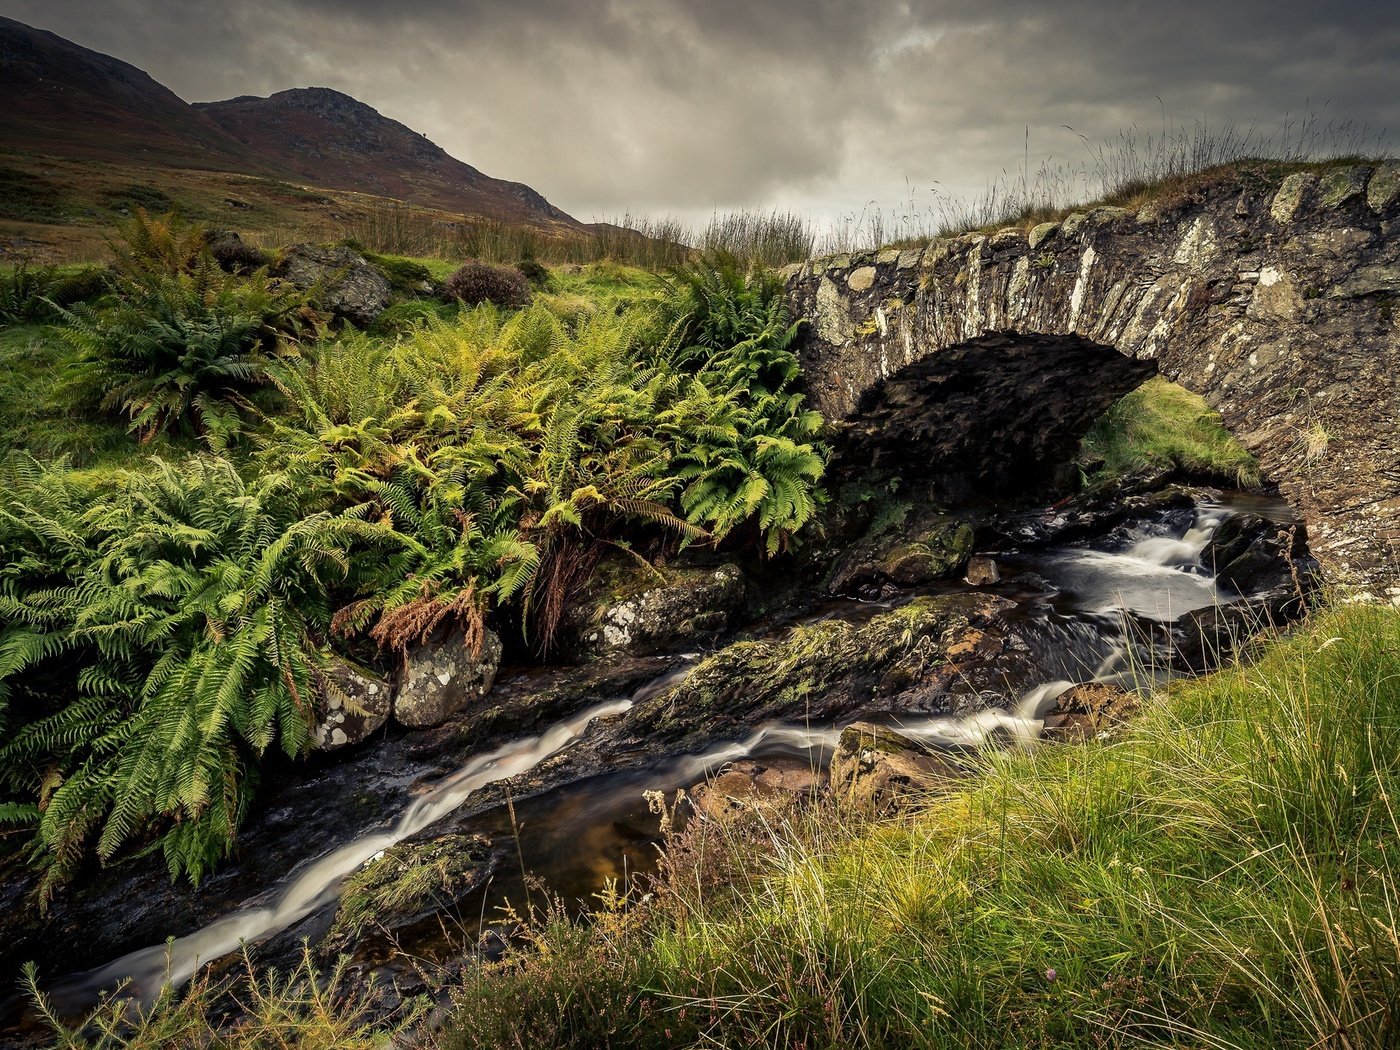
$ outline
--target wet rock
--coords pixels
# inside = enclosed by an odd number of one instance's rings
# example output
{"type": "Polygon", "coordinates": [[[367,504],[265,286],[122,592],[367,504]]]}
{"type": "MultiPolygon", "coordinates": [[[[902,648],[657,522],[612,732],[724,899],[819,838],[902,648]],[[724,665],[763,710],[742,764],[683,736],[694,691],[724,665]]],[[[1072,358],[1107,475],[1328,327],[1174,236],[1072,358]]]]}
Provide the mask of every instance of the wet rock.
{"type": "Polygon", "coordinates": [[[484,886],[497,866],[500,854],[484,836],[453,833],[427,840],[401,843],[389,848],[346,878],[333,921],[319,947],[322,954],[329,957],[344,952],[361,953],[370,942],[392,941],[395,934],[451,909],[470,893],[484,886]]]}
{"type": "Polygon", "coordinates": [[[778,757],[760,760],[746,759],[727,764],[716,776],[693,789],[689,794],[692,806],[707,819],[726,822],[748,814],[777,815],[803,799],[810,799],[825,781],[824,773],[809,760],[792,757],[778,757]]]}
{"type": "Polygon", "coordinates": [[[886,584],[902,587],[919,586],[951,575],[965,562],[972,548],[975,533],[965,521],[940,515],[930,515],[858,541],[839,556],[829,575],[826,588],[831,595],[853,595],[867,599],[883,597],[886,584]]]}
{"type": "Polygon", "coordinates": [[[640,656],[721,631],[729,626],[744,604],[747,586],[742,572],[731,564],[716,568],[604,571],[566,615],[564,626],[564,649],[574,658],[584,662],[621,654],[640,656]]]}
{"type": "Polygon", "coordinates": [[[1311,589],[1304,580],[1311,577],[1311,567],[1306,548],[1305,533],[1300,525],[1279,523],[1254,514],[1235,514],[1222,522],[1202,551],[1202,564],[1215,572],[1218,582],[1239,594],[1245,595],[1280,589],[1311,589]]]}
{"type": "Polygon", "coordinates": [[[319,290],[321,305],[361,328],[367,327],[392,303],[393,289],[383,274],[359,254],[347,247],[299,244],[286,248],[274,272],[299,288],[319,290]]]}
{"type": "Polygon", "coordinates": [[[1294,591],[1286,589],[1275,589],[1246,599],[1207,607],[1183,615],[1171,626],[1172,664],[1178,670],[1198,674],[1210,672],[1224,664],[1254,639],[1273,629],[1297,619],[1304,607],[1294,591]]]}
{"type": "Polygon", "coordinates": [[[1117,686],[1103,683],[1091,683],[1073,686],[1060,695],[1054,707],[1045,717],[1042,735],[1045,739],[1061,743],[1083,743],[1110,734],[1134,714],[1140,706],[1139,696],[1117,686]]]}
{"type": "Polygon", "coordinates": [[[393,688],[389,682],[340,658],[334,658],[325,680],[321,685],[318,700],[319,719],[311,734],[315,749],[323,751],[333,751],[362,742],[386,723],[391,711],[393,688]]]}
{"type": "Polygon", "coordinates": [[[437,726],[472,702],[485,696],[493,685],[502,653],[502,644],[495,632],[486,629],[479,653],[466,646],[463,632],[457,631],[417,649],[408,658],[393,709],[394,718],[399,724],[412,728],[437,726]]]}
{"type": "Polygon", "coordinates": [[[968,562],[965,579],[967,583],[973,586],[985,586],[998,583],[1001,579],[1000,569],[996,561],[988,556],[973,556],[968,562]]]}
{"type": "Polygon", "coordinates": [[[945,787],[965,773],[965,769],[949,757],[931,752],[913,740],[888,727],[866,722],[855,722],[843,730],[830,764],[830,786],[834,798],[863,812],[878,813],[887,812],[941,787],[945,787]]]}

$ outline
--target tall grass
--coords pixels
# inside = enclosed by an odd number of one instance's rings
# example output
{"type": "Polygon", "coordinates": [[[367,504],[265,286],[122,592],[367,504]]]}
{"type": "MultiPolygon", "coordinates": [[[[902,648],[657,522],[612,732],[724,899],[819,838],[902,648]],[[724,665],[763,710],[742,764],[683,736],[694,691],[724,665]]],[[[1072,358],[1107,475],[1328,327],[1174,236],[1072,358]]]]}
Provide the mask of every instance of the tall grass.
{"type": "Polygon", "coordinates": [[[422,1002],[411,1002],[395,1016],[387,1017],[376,1006],[373,984],[356,986],[348,977],[344,958],[323,972],[314,965],[308,950],[291,972],[257,971],[245,950],[242,971],[214,979],[206,968],[182,992],[166,986],[151,1007],[140,1007],[118,993],[76,1021],[63,1017],[38,988],[36,972],[27,968],[23,979],[36,1015],[53,1031],[53,1046],[62,1050],[169,1050],[173,1048],[216,1047],[225,1050],[383,1050],[424,1014],[422,1002]]]}
{"type": "Polygon", "coordinates": [[[904,203],[886,208],[873,202],[837,220],[818,241],[822,253],[842,253],[919,242],[985,228],[1041,222],[1092,202],[1124,205],[1183,184],[1215,169],[1246,164],[1301,165],[1351,158],[1390,156],[1393,146],[1387,134],[1352,121],[1336,120],[1316,111],[1301,117],[1288,116],[1273,130],[1230,122],[1214,125],[1203,120],[1172,126],[1164,115],[1160,132],[1133,126],[1097,143],[1065,125],[1074,142],[1074,156],[1058,159],[1052,155],[1033,165],[1028,128],[1022,163],[991,182],[982,193],[970,196],[944,192],[936,183],[925,198],[910,191],[904,203]]]}
{"type": "Polygon", "coordinates": [[[1119,1047],[1145,1043],[1197,1047],[1382,1047],[1400,1042],[1400,610],[1353,606],[1327,613],[1258,660],[1154,696],[1143,719],[1116,742],[984,754],[981,769],[964,787],[901,819],[871,825],[829,806],[737,829],[702,828],[674,843],[669,875],[646,904],[588,930],[546,913],[532,929],[530,948],[466,981],[444,1042],[448,1046],[758,1047],[1119,1047]]]}
{"type": "Polygon", "coordinates": [[[685,265],[701,251],[722,251],[749,265],[774,268],[811,257],[817,239],[813,225],[792,212],[742,211],[716,215],[699,231],[670,216],[656,218],[630,214],[598,221],[580,229],[547,229],[486,217],[472,217],[453,222],[411,206],[395,202],[374,207],[342,226],[342,236],[375,253],[460,260],[474,259],[497,264],[515,264],[527,258],[554,265],[581,265],[605,261],[659,272],[685,265]]]}

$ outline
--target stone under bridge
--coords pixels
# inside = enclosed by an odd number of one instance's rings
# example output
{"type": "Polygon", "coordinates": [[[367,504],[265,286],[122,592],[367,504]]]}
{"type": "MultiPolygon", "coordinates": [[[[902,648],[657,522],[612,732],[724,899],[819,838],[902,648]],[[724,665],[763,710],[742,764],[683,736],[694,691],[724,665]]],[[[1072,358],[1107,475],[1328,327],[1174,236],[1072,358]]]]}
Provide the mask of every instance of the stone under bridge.
{"type": "Polygon", "coordinates": [[[1203,396],[1301,515],[1327,581],[1400,603],[1400,164],[1391,162],[1276,175],[1244,169],[1134,211],[1102,206],[1027,230],[1014,228],[935,241],[926,247],[831,257],[785,271],[790,302],[811,323],[800,353],[814,406],[841,425],[837,453],[853,463],[922,471],[952,496],[1033,487],[1053,464],[1065,461],[1092,420],[1115,400],[1156,372],[1203,396]]]}

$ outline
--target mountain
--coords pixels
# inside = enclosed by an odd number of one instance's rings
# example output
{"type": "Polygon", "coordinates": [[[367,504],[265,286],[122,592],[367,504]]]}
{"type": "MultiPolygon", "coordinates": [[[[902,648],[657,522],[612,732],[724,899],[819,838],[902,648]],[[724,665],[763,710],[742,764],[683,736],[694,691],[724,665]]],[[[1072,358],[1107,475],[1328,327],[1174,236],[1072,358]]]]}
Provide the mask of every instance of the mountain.
{"type": "Polygon", "coordinates": [[[78,46],[57,35],[0,16],[0,143],[8,150],[89,159],[236,171],[258,175],[271,174],[267,165],[205,115],[196,110],[144,72],[118,59],[78,46]]]}
{"type": "Polygon", "coordinates": [[[429,139],[350,96],[328,88],[285,89],[266,98],[243,96],[222,102],[198,103],[193,107],[261,157],[319,185],[402,199],[450,211],[483,214],[513,220],[548,220],[572,226],[580,225],[527,185],[492,178],[449,155],[429,139]]]}
{"type": "Polygon", "coordinates": [[[399,199],[421,207],[468,215],[481,215],[553,229],[581,228],[581,224],[524,184],[495,179],[454,158],[424,136],[347,95],[327,88],[292,89],[264,98],[245,96],[225,101],[191,105],[136,67],[9,18],[0,17],[0,159],[10,164],[15,155],[39,155],[118,165],[225,172],[399,199]]]}

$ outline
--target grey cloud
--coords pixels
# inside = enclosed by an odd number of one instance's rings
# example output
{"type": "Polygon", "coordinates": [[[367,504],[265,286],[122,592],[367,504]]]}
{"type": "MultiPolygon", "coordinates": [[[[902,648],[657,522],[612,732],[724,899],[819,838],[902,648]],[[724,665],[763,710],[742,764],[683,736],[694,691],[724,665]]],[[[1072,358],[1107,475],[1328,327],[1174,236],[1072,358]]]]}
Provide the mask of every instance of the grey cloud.
{"type": "Polygon", "coordinates": [[[1156,129],[1161,120],[1158,96],[1172,119],[1272,123],[1309,105],[1380,128],[1400,124],[1400,4],[1189,0],[1175,3],[989,0],[694,0],[404,0],[398,3],[339,0],[161,3],[157,0],[0,0],[0,11],[131,61],[190,99],[206,99],[315,83],[344,90],[431,136],[451,152],[494,176],[524,180],[579,217],[604,217],[629,208],[701,219],[712,208],[798,206],[825,217],[858,210],[869,200],[923,199],[932,186],[971,192],[1022,161],[1024,128],[1030,127],[1033,166],[1046,152],[1074,160],[1084,146],[1063,124],[1096,141],[1130,125],[1156,129]]]}

